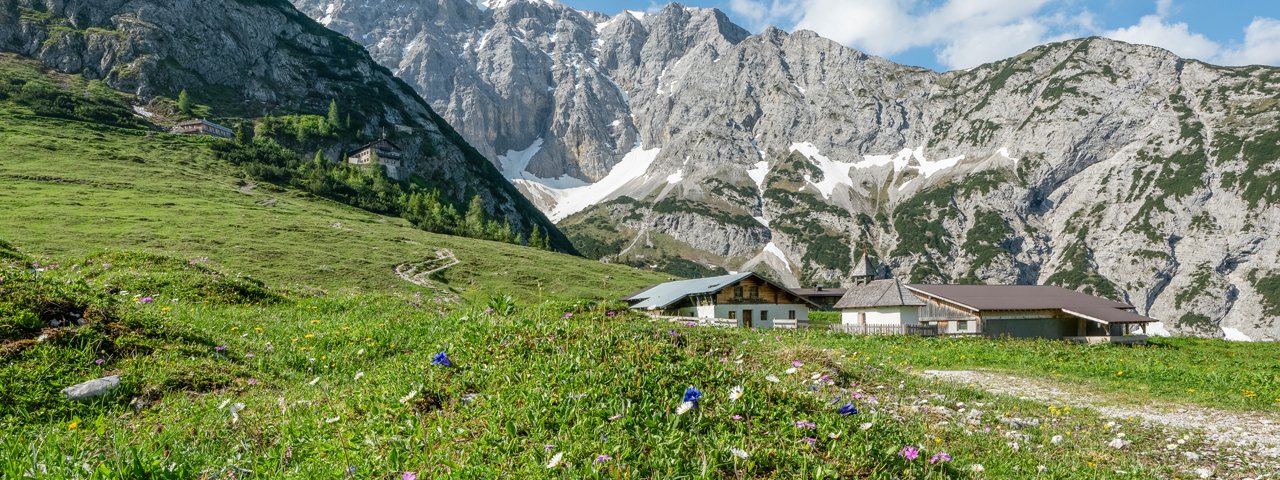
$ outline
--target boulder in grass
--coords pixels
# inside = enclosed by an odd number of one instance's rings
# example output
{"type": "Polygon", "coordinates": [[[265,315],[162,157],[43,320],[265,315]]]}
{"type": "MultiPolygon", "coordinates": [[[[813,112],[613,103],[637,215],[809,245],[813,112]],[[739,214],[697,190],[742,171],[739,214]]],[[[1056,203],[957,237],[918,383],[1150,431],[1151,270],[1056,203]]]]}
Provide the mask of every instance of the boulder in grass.
{"type": "Polygon", "coordinates": [[[61,391],[70,401],[86,401],[103,396],[119,386],[120,380],[118,375],[113,375],[106,377],[92,380],[71,386],[66,388],[61,391]]]}

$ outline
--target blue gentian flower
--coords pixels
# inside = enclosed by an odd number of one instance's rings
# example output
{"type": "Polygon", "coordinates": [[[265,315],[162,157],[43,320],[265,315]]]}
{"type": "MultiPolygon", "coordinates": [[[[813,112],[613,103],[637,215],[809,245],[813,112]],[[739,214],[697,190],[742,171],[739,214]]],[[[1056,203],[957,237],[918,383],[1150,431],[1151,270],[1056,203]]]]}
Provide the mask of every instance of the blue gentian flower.
{"type": "Polygon", "coordinates": [[[442,351],[435,354],[431,363],[436,365],[440,365],[448,367],[454,366],[450,360],[447,355],[446,351],[442,351]]]}
{"type": "Polygon", "coordinates": [[[699,400],[702,395],[702,393],[694,387],[690,385],[686,390],[683,397],[683,402],[691,402],[695,407],[698,406],[699,400]]]}
{"type": "Polygon", "coordinates": [[[843,416],[848,416],[860,414],[858,410],[853,404],[849,403],[842,406],[837,409],[837,413],[843,416]]]}

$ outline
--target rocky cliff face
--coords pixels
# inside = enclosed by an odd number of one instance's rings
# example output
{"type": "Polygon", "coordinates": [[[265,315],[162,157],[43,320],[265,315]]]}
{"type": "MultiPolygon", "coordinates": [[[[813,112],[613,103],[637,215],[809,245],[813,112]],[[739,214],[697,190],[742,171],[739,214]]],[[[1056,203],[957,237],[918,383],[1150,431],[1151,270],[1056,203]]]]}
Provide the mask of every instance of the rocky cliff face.
{"type": "Polygon", "coordinates": [[[650,15],[628,12],[610,17],[541,0],[469,1],[294,0],[301,10],[369,47],[375,58],[410,83],[452,122],[591,256],[693,275],[720,270],[758,270],[792,284],[841,283],[864,250],[880,260],[888,273],[923,282],[1053,283],[1131,302],[1175,332],[1257,339],[1280,337],[1280,132],[1280,68],[1222,68],[1176,57],[1165,50],[1093,38],[1046,45],[1013,58],[961,72],[934,73],[862,54],[808,32],[789,33],[774,29],[752,36],[716,11],[672,5],[650,15]]]}
{"type": "Polygon", "coordinates": [[[175,98],[181,89],[190,91],[197,102],[210,105],[222,116],[326,112],[330,100],[338,100],[370,137],[386,131],[395,134],[417,171],[460,203],[477,193],[485,197],[491,215],[508,218],[527,233],[534,223],[551,232],[555,246],[570,251],[568,241],[484,158],[473,149],[408,86],[370,58],[361,45],[316,23],[284,0],[6,0],[0,10],[0,49],[39,59],[53,69],[105,80],[110,85],[147,99],[159,96],[175,98]]]}

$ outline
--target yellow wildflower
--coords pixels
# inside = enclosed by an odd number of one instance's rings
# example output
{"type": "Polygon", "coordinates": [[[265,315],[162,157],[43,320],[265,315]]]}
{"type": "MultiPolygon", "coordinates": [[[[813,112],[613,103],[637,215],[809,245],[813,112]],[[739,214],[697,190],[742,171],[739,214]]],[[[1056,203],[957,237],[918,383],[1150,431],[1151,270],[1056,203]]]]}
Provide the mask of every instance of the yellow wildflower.
{"type": "Polygon", "coordinates": [[[260,333],[262,333],[264,330],[260,327],[255,327],[255,332],[260,333]]]}
{"type": "Polygon", "coordinates": [[[304,338],[309,338],[307,339],[314,338],[314,334],[307,333],[309,334],[304,335],[304,338]]]}
{"type": "Polygon", "coordinates": [[[238,326],[232,326],[231,329],[231,331],[238,331],[238,326]]]}
{"type": "Polygon", "coordinates": [[[74,429],[78,428],[79,424],[79,422],[77,421],[72,421],[68,426],[69,429],[74,429]]]}
{"type": "Polygon", "coordinates": [[[315,324],[317,324],[321,322],[317,319],[312,319],[310,323],[315,324]]]}
{"type": "Polygon", "coordinates": [[[166,306],[161,309],[164,312],[168,312],[172,310],[172,307],[168,306],[166,306]]]}

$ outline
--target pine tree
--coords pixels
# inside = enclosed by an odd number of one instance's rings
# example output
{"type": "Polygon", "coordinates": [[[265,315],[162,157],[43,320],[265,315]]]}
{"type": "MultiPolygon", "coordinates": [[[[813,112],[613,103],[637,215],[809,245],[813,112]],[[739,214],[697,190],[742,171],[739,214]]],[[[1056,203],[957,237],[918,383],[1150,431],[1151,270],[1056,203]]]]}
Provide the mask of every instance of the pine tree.
{"type": "Polygon", "coordinates": [[[238,123],[234,132],[235,143],[241,145],[245,145],[249,143],[248,134],[245,128],[245,123],[246,122],[242,121],[238,123]]]}
{"type": "Polygon", "coordinates": [[[336,99],[331,101],[328,112],[327,119],[328,126],[331,131],[335,131],[339,130],[341,118],[338,105],[336,99]]]}
{"type": "Polygon", "coordinates": [[[305,143],[307,136],[307,131],[305,127],[305,123],[301,119],[297,119],[295,122],[296,129],[295,133],[296,135],[296,139],[298,143],[305,143]]]}
{"type": "Polygon", "coordinates": [[[535,248],[541,248],[545,240],[540,228],[537,224],[534,224],[532,228],[532,232],[529,237],[528,246],[535,248]]]}
{"type": "Polygon", "coordinates": [[[192,112],[192,103],[188,93],[186,89],[183,89],[180,93],[178,98],[177,107],[181,113],[190,115],[192,112]]]}
{"type": "Polygon", "coordinates": [[[485,233],[485,217],[483,201],[478,194],[471,198],[464,220],[464,227],[468,235],[474,237],[482,237],[485,233]]]}
{"type": "Polygon", "coordinates": [[[261,119],[255,124],[254,135],[255,138],[267,138],[271,136],[273,128],[272,124],[273,120],[271,116],[266,117],[261,119]]]}
{"type": "Polygon", "coordinates": [[[314,158],[314,164],[318,166],[322,166],[327,164],[327,159],[324,155],[323,150],[317,150],[316,154],[314,158]]]}

